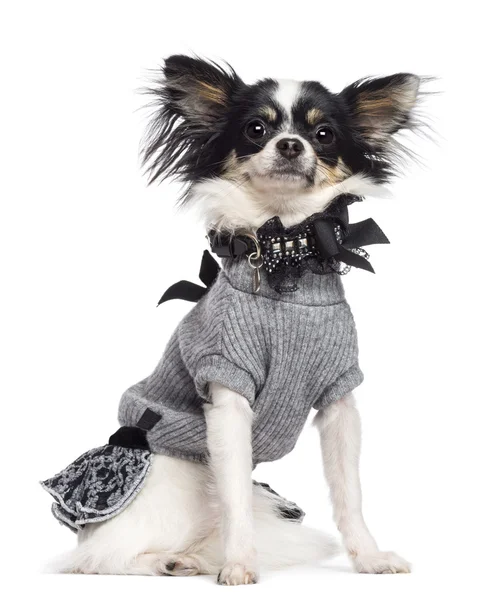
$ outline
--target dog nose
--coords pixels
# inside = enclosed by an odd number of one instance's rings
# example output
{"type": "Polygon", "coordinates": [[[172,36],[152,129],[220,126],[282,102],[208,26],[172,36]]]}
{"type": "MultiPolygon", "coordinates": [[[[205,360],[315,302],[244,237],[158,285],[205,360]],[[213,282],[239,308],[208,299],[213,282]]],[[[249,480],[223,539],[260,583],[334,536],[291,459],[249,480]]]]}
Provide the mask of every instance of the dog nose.
{"type": "Polygon", "coordinates": [[[280,154],[289,160],[297,157],[304,151],[304,147],[302,143],[299,139],[293,138],[283,138],[277,142],[276,146],[280,154]]]}

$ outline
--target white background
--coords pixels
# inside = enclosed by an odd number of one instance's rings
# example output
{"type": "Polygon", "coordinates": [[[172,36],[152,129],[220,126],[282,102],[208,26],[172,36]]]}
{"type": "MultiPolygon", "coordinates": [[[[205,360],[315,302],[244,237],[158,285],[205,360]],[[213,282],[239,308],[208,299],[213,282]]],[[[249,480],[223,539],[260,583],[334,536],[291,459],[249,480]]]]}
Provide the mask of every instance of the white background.
{"type": "MultiPolygon", "coordinates": [[[[502,598],[502,377],[502,227],[502,105],[496,3],[430,2],[309,2],[10,2],[3,5],[1,20],[1,118],[2,412],[3,449],[1,550],[4,575],[16,576],[14,597],[52,594],[52,598],[161,597],[239,594],[257,597],[334,595],[353,598],[442,598],[463,592],[502,598]],[[215,585],[210,576],[191,579],[39,575],[47,561],[74,544],[75,537],[50,516],[50,499],[36,482],[57,472],[86,449],[103,444],[116,427],[117,402],[123,390],[152,371],[169,336],[190,305],[178,301],[154,308],[165,287],[183,277],[196,280],[204,240],[202,226],[174,209],[179,187],[171,182],[148,189],[137,159],[146,114],[136,110],[147,101],[137,91],[165,56],[184,51],[229,61],[248,83],[265,76],[320,80],[335,91],[361,76],[407,71],[440,77],[435,87],[443,93],[425,103],[438,140],[415,143],[425,166],[412,165],[392,189],[393,199],[368,201],[352,210],[352,219],[375,217],[393,243],[372,251],[377,276],[354,271],[344,280],[359,329],[362,367],[367,377],[358,394],[363,421],[362,473],[365,515],[383,550],[395,550],[414,563],[413,575],[376,577],[352,575],[344,558],[329,566],[263,574],[261,585],[229,592],[215,585]]],[[[255,475],[304,507],[308,524],[334,530],[320,463],[316,431],[308,425],[293,453],[277,463],[258,466],[255,475]]]]}

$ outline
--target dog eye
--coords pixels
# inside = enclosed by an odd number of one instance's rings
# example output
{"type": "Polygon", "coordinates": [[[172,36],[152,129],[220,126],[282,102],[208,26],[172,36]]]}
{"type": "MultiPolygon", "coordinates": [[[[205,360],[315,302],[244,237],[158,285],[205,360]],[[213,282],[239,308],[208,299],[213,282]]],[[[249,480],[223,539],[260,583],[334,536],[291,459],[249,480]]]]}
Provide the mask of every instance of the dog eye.
{"type": "Polygon", "coordinates": [[[246,135],[251,139],[258,139],[262,137],[266,134],[266,129],[264,125],[259,121],[256,120],[249,123],[246,128],[246,135]]]}
{"type": "Polygon", "coordinates": [[[322,127],[316,131],[316,138],[320,144],[327,145],[332,143],[334,139],[334,134],[329,127],[322,127]]]}

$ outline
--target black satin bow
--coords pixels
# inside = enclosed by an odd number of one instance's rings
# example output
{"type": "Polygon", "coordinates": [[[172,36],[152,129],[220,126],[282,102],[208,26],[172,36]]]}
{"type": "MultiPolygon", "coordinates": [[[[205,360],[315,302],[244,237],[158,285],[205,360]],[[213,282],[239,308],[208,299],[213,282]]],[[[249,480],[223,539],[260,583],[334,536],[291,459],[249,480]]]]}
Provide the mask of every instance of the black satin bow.
{"type": "Polygon", "coordinates": [[[220,268],[218,263],[206,249],[203,254],[199,274],[199,278],[206,287],[201,286],[186,280],[182,280],[169,287],[164,293],[158,303],[158,306],[167,301],[173,299],[180,299],[192,302],[197,302],[206,294],[218,275],[220,268]]]}
{"type": "Polygon", "coordinates": [[[340,261],[351,267],[363,269],[370,272],[375,272],[367,258],[367,253],[361,250],[363,246],[389,243],[388,239],[373,219],[368,219],[349,225],[348,205],[362,200],[361,197],[350,194],[338,196],[322,213],[316,213],[297,225],[288,228],[284,227],[279,217],[273,217],[257,230],[257,234],[264,249],[263,253],[270,281],[277,291],[297,289],[295,282],[306,268],[321,274],[340,270],[340,261]],[[288,245],[291,252],[286,252],[288,245]]]}
{"type": "Polygon", "coordinates": [[[333,220],[322,218],[314,220],[313,227],[318,251],[322,259],[336,259],[350,266],[366,270],[374,273],[374,269],[368,260],[363,256],[351,250],[374,244],[388,244],[389,240],[372,218],[352,224],[348,224],[348,214],[346,210],[346,220],[344,214],[336,220],[342,229],[342,240],[338,241],[333,220]]]}

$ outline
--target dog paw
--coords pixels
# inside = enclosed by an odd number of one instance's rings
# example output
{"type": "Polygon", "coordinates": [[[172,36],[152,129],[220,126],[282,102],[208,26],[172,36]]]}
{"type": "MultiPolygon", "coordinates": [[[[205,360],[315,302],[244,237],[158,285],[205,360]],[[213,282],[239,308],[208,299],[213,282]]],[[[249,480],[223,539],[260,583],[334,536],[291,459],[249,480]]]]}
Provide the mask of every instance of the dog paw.
{"type": "Polygon", "coordinates": [[[239,564],[241,563],[228,562],[222,569],[218,575],[217,582],[221,585],[225,585],[229,586],[240,585],[255,584],[258,579],[258,575],[256,569],[249,565],[239,564]]]}
{"type": "Polygon", "coordinates": [[[358,555],[353,558],[353,562],[356,570],[360,573],[383,574],[411,573],[411,565],[405,560],[393,552],[377,552],[372,554],[364,554],[358,555]]]}

